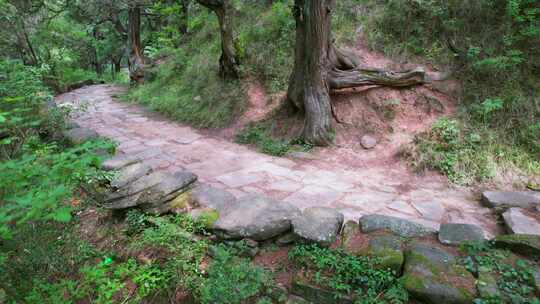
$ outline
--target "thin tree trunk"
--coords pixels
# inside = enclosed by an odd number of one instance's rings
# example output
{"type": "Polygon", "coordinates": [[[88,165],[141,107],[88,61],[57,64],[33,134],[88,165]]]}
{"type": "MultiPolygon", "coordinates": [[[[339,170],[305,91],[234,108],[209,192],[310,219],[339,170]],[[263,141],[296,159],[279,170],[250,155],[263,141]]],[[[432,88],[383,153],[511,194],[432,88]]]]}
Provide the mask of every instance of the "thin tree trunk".
{"type": "Polygon", "coordinates": [[[179,0],[180,8],[180,14],[179,29],[178,27],[179,32],[183,35],[187,34],[188,27],[189,9],[189,4],[188,0],[179,0]]]}
{"type": "Polygon", "coordinates": [[[222,51],[219,62],[220,62],[220,75],[224,78],[238,78],[239,74],[238,64],[239,65],[234,46],[233,17],[233,8],[230,0],[197,0],[197,2],[213,11],[217,16],[220,28],[221,36],[221,47],[222,51]]]}
{"type": "Polygon", "coordinates": [[[129,72],[130,78],[132,83],[139,84],[144,83],[144,68],[145,66],[140,37],[140,14],[141,14],[139,6],[129,7],[128,13],[129,17],[129,44],[130,49],[128,61],[129,67],[129,72]]]}

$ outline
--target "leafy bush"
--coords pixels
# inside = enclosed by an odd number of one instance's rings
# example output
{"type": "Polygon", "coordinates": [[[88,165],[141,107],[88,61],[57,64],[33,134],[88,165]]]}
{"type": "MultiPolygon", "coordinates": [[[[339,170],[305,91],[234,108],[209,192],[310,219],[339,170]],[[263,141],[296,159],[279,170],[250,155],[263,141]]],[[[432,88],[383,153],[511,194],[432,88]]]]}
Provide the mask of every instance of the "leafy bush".
{"type": "Polygon", "coordinates": [[[364,256],[355,256],[349,255],[340,250],[334,250],[326,248],[322,248],[316,245],[298,245],[289,252],[289,258],[300,266],[304,267],[313,272],[312,279],[315,283],[335,291],[336,296],[354,295],[357,299],[357,303],[367,304],[370,303],[407,303],[408,299],[408,295],[397,279],[397,275],[389,270],[383,270],[375,268],[377,261],[364,256]]]}
{"type": "Polygon", "coordinates": [[[20,151],[27,139],[37,135],[46,128],[45,122],[47,121],[48,114],[45,108],[46,102],[50,100],[51,96],[48,90],[43,84],[41,80],[41,74],[47,70],[26,66],[18,61],[0,60],[0,107],[0,159],[10,158],[16,156],[20,151]]]}
{"type": "Polygon", "coordinates": [[[106,177],[99,168],[101,157],[93,153],[98,149],[110,149],[111,145],[107,142],[89,142],[77,147],[67,149],[63,151],[55,144],[41,144],[37,142],[25,144],[24,153],[20,158],[0,163],[0,195],[1,199],[0,210],[0,237],[11,237],[10,226],[24,224],[30,221],[43,221],[52,220],[62,222],[70,221],[72,208],[68,203],[81,183],[92,183],[106,177]]]}

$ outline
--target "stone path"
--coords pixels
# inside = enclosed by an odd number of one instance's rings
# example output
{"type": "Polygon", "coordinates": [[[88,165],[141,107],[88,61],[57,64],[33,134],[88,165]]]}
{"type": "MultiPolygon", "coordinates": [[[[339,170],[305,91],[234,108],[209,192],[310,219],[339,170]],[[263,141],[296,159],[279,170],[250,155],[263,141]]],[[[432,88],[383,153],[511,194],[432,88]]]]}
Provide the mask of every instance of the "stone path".
{"type": "Polygon", "coordinates": [[[79,125],[93,129],[101,135],[119,142],[118,151],[125,153],[141,153],[145,162],[157,170],[177,170],[182,167],[197,174],[200,182],[226,189],[237,197],[252,193],[259,193],[276,199],[288,201],[301,209],[314,206],[332,207],[342,212],[346,219],[357,219],[363,215],[377,213],[405,218],[438,229],[440,224],[448,222],[475,224],[483,228],[489,237],[498,233],[496,221],[490,210],[481,206],[478,198],[469,189],[453,187],[438,176],[412,177],[406,168],[398,163],[389,167],[352,168],[346,163],[325,160],[295,159],[272,157],[251,150],[247,147],[208,135],[184,125],[170,121],[137,105],[114,101],[112,95],[121,92],[121,88],[109,85],[96,85],[82,88],[56,97],[58,105],[70,105],[75,108],[72,117],[79,125]]]}

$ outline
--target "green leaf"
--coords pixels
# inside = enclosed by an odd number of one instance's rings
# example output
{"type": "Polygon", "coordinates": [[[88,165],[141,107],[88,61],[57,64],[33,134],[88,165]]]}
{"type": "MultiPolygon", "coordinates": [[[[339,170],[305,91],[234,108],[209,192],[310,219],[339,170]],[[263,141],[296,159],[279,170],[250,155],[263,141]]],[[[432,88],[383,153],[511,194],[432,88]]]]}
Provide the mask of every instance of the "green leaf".
{"type": "Polygon", "coordinates": [[[71,219],[71,208],[67,207],[63,207],[55,211],[52,217],[55,220],[59,222],[69,222],[71,219]]]}

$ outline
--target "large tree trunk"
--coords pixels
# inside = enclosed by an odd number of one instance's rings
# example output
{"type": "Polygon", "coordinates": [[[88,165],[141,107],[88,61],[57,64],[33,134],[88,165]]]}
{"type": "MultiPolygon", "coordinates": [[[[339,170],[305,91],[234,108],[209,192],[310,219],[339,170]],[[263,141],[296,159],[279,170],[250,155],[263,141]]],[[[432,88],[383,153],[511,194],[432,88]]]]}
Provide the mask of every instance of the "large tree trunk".
{"type": "Polygon", "coordinates": [[[145,66],[141,43],[140,34],[140,6],[129,7],[128,13],[129,17],[129,53],[128,60],[129,70],[129,74],[131,82],[136,84],[140,84],[144,82],[144,70],[145,66]]]}
{"type": "Polygon", "coordinates": [[[424,83],[424,72],[419,69],[401,72],[397,72],[365,68],[361,68],[359,60],[352,53],[336,48],[332,42],[331,31],[331,16],[336,0],[295,0],[294,13],[296,24],[296,40],[294,68],[289,81],[287,96],[289,102],[305,116],[303,135],[304,141],[317,145],[328,145],[333,141],[332,118],[332,113],[329,89],[339,89],[370,85],[381,85],[401,87],[424,83]]]}
{"type": "Polygon", "coordinates": [[[220,75],[225,78],[238,78],[239,74],[238,64],[239,65],[234,46],[234,35],[232,18],[233,8],[230,0],[197,0],[197,2],[213,11],[217,16],[220,28],[221,36],[221,48],[222,50],[219,62],[220,64],[220,75]]]}
{"type": "Polygon", "coordinates": [[[331,15],[335,0],[295,0],[294,13],[296,21],[296,41],[294,69],[290,79],[288,98],[295,106],[305,114],[303,137],[307,142],[318,145],[326,145],[332,142],[331,108],[328,84],[327,80],[330,67],[329,55],[331,48],[330,40],[331,22],[331,15]]]}

